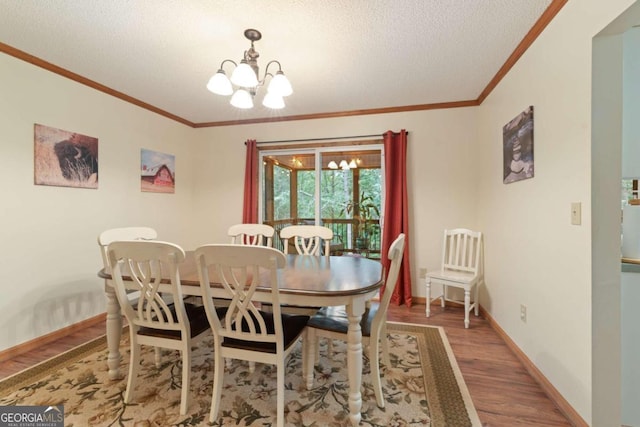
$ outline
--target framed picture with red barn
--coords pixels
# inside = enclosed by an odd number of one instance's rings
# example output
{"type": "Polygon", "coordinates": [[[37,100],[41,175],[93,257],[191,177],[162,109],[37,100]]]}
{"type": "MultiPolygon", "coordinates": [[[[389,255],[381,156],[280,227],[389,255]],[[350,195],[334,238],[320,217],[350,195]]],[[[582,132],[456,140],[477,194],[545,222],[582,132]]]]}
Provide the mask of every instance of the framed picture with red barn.
{"type": "Polygon", "coordinates": [[[145,149],[141,149],[141,190],[144,192],[175,193],[175,156],[170,154],[162,153],[145,149]]]}

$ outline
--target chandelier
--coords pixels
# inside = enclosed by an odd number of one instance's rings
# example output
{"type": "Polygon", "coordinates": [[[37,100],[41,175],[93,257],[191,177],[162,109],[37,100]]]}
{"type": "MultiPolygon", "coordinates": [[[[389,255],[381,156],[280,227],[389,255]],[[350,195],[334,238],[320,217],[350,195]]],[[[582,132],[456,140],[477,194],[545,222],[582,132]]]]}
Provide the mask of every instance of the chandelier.
{"type": "Polygon", "coordinates": [[[212,76],[207,85],[208,90],[216,94],[226,96],[232,95],[230,102],[234,107],[245,109],[254,108],[253,99],[259,87],[264,85],[267,77],[271,77],[262,105],[272,109],[284,109],[284,97],[290,95],[293,91],[290,83],[282,71],[280,63],[274,59],[266,64],[264,77],[259,80],[259,68],[257,62],[259,54],[254,47],[254,41],[260,40],[262,36],[258,30],[248,28],[244,33],[245,37],[251,41],[251,47],[244,52],[244,56],[239,64],[229,59],[223,60],[217,73],[212,76]],[[229,80],[222,66],[228,62],[233,63],[235,67],[229,80]],[[274,63],[279,67],[275,74],[269,73],[269,67],[274,63]]]}
{"type": "MultiPolygon", "coordinates": [[[[358,166],[355,159],[353,159],[349,162],[346,161],[348,160],[341,160],[339,165],[334,161],[333,160],[328,163],[328,168],[331,169],[335,170],[339,168],[343,170],[347,170],[357,168],[358,166]]],[[[358,164],[360,161],[360,159],[358,159],[358,164]]]]}

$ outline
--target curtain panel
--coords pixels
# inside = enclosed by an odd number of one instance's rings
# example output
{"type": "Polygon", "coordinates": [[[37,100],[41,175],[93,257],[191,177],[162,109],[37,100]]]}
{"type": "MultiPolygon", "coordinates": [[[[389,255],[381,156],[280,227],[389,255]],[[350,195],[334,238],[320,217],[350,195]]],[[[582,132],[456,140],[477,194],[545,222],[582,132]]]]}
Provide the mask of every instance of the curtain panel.
{"type": "Polygon", "coordinates": [[[406,165],[407,151],[407,133],[404,129],[397,133],[389,131],[384,134],[385,180],[385,202],[382,244],[382,262],[387,272],[391,262],[387,257],[387,253],[391,244],[400,233],[405,233],[406,237],[403,259],[396,287],[390,301],[398,305],[405,304],[410,307],[412,303],[412,289],[410,259],[410,251],[409,214],[406,165]]]}

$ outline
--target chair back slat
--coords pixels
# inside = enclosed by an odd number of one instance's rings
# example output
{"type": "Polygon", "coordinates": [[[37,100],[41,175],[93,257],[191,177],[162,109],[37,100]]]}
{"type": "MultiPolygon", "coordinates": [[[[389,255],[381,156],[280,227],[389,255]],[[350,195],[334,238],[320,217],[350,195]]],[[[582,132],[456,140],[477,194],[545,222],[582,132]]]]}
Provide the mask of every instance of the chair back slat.
{"type": "Polygon", "coordinates": [[[453,229],[444,231],[442,270],[452,270],[472,273],[477,274],[480,264],[482,248],[482,233],[466,229],[453,229]]]}
{"type": "Polygon", "coordinates": [[[285,255],[289,253],[289,240],[292,239],[297,253],[299,254],[319,256],[324,254],[326,257],[330,256],[330,245],[334,235],[333,231],[328,227],[312,225],[295,225],[283,228],[280,232],[280,237],[283,242],[285,255]]]}
{"type": "Polygon", "coordinates": [[[108,245],[109,262],[112,267],[117,296],[128,322],[135,327],[145,327],[159,329],[181,331],[188,334],[189,329],[189,322],[185,311],[178,268],[178,264],[184,260],[186,253],[178,246],[169,242],[132,240],[130,241],[114,241],[108,245]],[[139,291],[138,297],[134,300],[128,299],[127,291],[139,291]]]}
{"type": "Polygon", "coordinates": [[[265,224],[234,224],[228,230],[228,234],[231,238],[231,244],[237,244],[255,246],[263,246],[272,247],[275,230],[272,226],[265,224]]]}
{"type": "Polygon", "coordinates": [[[286,260],[285,255],[277,249],[258,246],[212,244],[202,246],[196,250],[195,254],[206,311],[215,334],[221,338],[230,338],[239,340],[275,343],[281,351],[283,347],[283,337],[278,288],[279,279],[278,269],[284,267],[286,260]],[[274,326],[273,330],[268,329],[259,309],[255,297],[258,286],[263,286],[270,283],[270,291],[266,298],[272,306],[274,326]],[[222,297],[229,301],[227,310],[223,318],[219,319],[215,304],[216,300],[212,298],[210,286],[205,284],[220,283],[226,294],[222,297]]]}

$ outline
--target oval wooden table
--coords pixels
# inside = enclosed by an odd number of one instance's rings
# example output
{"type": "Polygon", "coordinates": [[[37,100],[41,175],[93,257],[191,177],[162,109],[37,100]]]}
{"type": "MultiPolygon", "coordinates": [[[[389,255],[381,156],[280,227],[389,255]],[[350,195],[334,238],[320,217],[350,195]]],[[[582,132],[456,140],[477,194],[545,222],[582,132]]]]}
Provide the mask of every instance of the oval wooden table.
{"type": "MultiPolygon", "coordinates": [[[[363,354],[360,321],[367,301],[374,297],[383,283],[381,263],[365,258],[349,256],[333,256],[329,258],[304,255],[287,255],[287,266],[281,271],[280,304],[317,307],[326,306],[346,306],[349,321],[347,355],[349,385],[350,389],[349,398],[350,420],[353,426],[359,425],[361,418],[362,398],[360,390],[362,378],[363,354]]],[[[106,332],[109,353],[108,358],[109,378],[114,379],[121,378],[119,345],[122,331],[122,317],[109,272],[101,270],[98,275],[105,280],[105,293],[107,300],[106,332]]],[[[178,266],[184,295],[202,296],[193,252],[187,252],[186,261],[178,266]]],[[[213,297],[223,297],[220,285],[211,283],[213,297]]],[[[266,287],[263,292],[269,292],[266,287]]]]}

